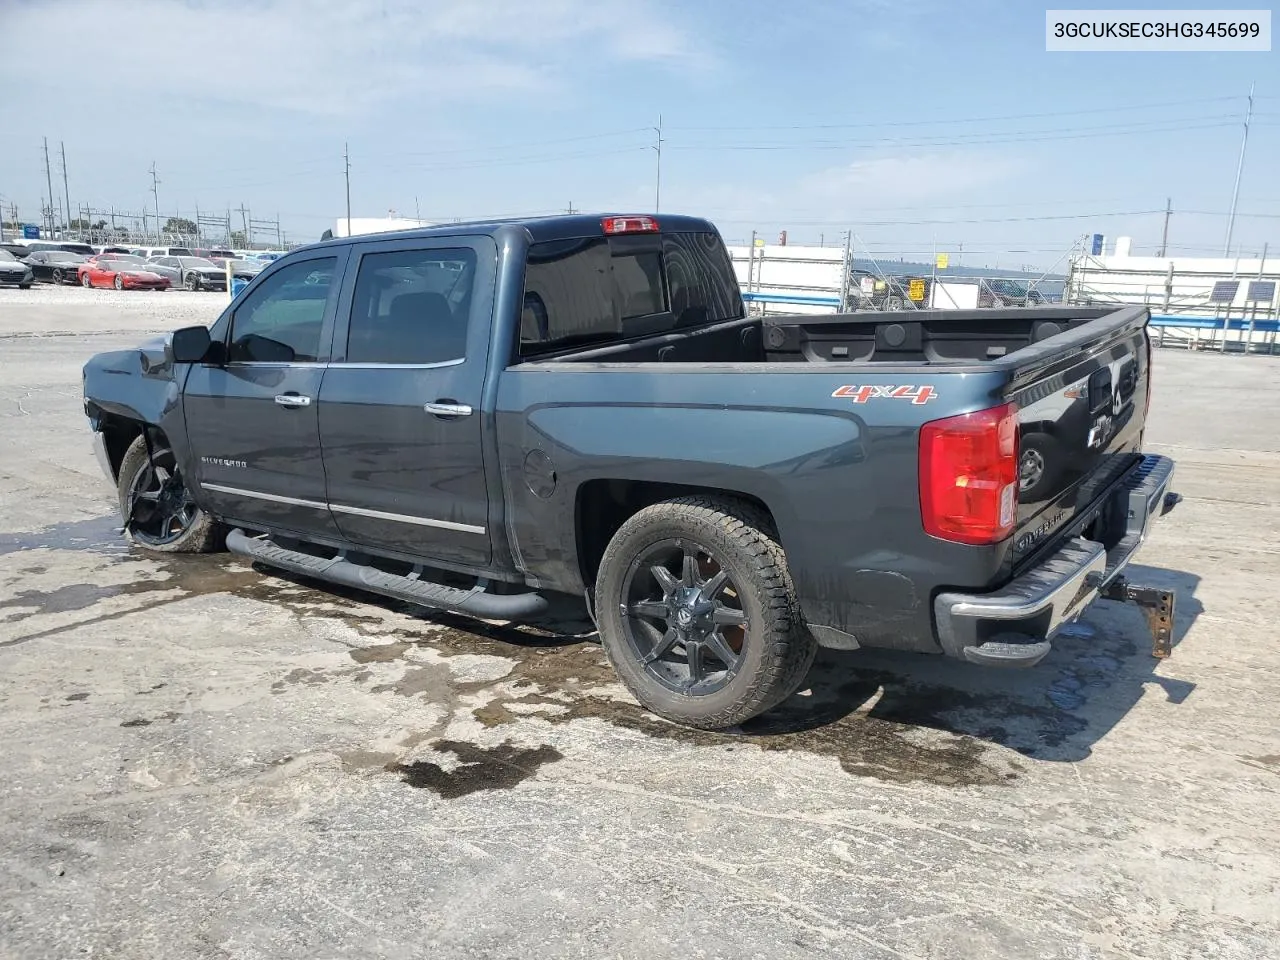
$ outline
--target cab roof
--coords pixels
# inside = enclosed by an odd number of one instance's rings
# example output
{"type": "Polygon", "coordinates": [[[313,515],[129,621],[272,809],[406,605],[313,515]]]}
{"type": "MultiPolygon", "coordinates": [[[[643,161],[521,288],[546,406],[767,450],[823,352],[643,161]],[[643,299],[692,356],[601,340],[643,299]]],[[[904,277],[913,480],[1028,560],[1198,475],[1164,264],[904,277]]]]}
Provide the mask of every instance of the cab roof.
{"type": "Polygon", "coordinates": [[[335,237],[320,243],[352,243],[410,239],[425,239],[465,235],[495,235],[505,228],[519,226],[528,231],[532,242],[599,236],[606,236],[603,221],[614,217],[649,218],[657,222],[659,232],[716,232],[714,225],[706,219],[673,214],[615,213],[598,213],[519,218],[506,218],[460,222],[403,230],[354,235],[350,237],[335,237]]]}

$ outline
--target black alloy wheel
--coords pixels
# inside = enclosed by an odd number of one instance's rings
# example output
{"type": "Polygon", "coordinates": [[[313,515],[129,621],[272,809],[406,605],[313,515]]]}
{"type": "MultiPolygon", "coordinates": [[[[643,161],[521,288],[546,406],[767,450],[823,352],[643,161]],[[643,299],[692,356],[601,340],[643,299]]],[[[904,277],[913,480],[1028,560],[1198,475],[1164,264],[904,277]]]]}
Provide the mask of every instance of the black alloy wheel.
{"type": "Polygon", "coordinates": [[[715,692],[729,683],[740,667],[749,619],[740,604],[737,585],[709,548],[694,541],[673,539],[656,542],[633,560],[624,580],[621,616],[629,648],[655,681],[674,691],[691,697],[715,692]]]}

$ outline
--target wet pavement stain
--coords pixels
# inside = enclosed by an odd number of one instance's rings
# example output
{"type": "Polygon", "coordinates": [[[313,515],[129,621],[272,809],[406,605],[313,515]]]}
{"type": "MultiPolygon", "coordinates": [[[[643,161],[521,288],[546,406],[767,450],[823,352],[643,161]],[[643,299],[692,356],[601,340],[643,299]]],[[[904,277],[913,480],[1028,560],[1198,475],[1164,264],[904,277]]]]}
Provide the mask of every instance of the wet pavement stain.
{"type": "Polygon", "coordinates": [[[90,694],[85,692],[81,692],[68,695],[64,698],[65,701],[70,702],[83,702],[89,698],[90,694]]]}
{"type": "MultiPolygon", "coordinates": [[[[0,539],[0,550],[58,546],[59,537],[72,549],[95,549],[103,544],[92,523],[115,539],[104,551],[121,560],[146,559],[159,577],[110,588],[111,595],[155,593],[155,607],[194,596],[228,593],[280,606],[303,618],[329,619],[345,624],[362,637],[383,641],[348,650],[353,667],[336,671],[296,670],[272,685],[272,692],[352,678],[358,683],[371,679],[369,665],[405,662],[401,679],[369,688],[371,692],[426,698],[452,709],[459,697],[503,685],[505,691],[471,712],[485,726],[496,727],[530,717],[552,724],[593,718],[657,738],[698,745],[751,745],[762,750],[801,751],[835,758],[848,773],[898,782],[928,781],[953,786],[1004,784],[1024,768],[993,749],[1000,746],[1035,759],[1070,760],[1087,755],[1091,740],[1088,697],[1113,683],[1134,650],[1125,638],[1069,637],[1064,645],[1078,648],[1060,659],[1060,668],[1010,694],[916,681],[910,671],[866,669],[862,653],[822,652],[810,678],[809,695],[796,697],[735,731],[715,734],[670,724],[615,696],[619,683],[581,616],[535,626],[495,625],[314,581],[226,556],[157,556],[130,549],[109,522],[99,520],[61,530],[0,539]],[[478,654],[514,660],[510,673],[496,681],[456,681],[439,665],[424,666],[405,658],[419,645],[441,655],[478,654]]],[[[394,754],[342,755],[349,768],[396,765],[394,754]]],[[[135,613],[138,607],[0,644],[4,646],[135,613]]],[[[53,608],[83,602],[85,593],[49,591],[44,603],[53,608]]],[[[417,777],[433,783],[438,774],[422,767],[417,777]]]]}
{"type": "Polygon", "coordinates": [[[131,728],[144,727],[159,722],[167,722],[172,723],[179,719],[181,715],[178,713],[170,711],[162,714],[156,718],[136,718],[122,722],[120,726],[124,728],[131,728]]]}
{"type": "MultiPolygon", "coordinates": [[[[0,601],[0,608],[33,608],[40,613],[59,613],[85,609],[106,598],[129,592],[139,592],[130,589],[130,585],[99,586],[91,583],[76,583],[64,585],[48,591],[30,589],[18,592],[11,599],[0,601]]],[[[26,618],[31,613],[19,612],[4,617],[0,622],[8,622],[26,618]]]]}
{"type": "Polygon", "coordinates": [[[127,554],[130,546],[123,536],[119,519],[113,515],[57,524],[36,532],[0,533],[0,555],[35,549],[86,550],[112,555],[127,554]]]}
{"type": "Polygon", "coordinates": [[[429,789],[443,799],[455,799],[475,792],[510,789],[532,776],[545,764],[563,759],[563,755],[548,744],[531,749],[518,747],[509,743],[487,748],[459,741],[441,741],[434,744],[436,751],[454,754],[460,763],[450,771],[431,761],[417,761],[407,764],[390,762],[385,769],[401,775],[402,781],[412,787],[429,789]]]}

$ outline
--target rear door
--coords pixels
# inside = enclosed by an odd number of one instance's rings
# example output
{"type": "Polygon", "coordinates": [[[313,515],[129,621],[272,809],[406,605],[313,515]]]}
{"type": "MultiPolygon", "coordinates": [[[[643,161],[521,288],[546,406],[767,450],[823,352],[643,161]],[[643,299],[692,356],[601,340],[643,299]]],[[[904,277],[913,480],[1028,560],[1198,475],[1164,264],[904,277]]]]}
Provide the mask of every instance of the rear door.
{"type": "Polygon", "coordinates": [[[348,288],[340,305],[333,360],[324,379],[319,405],[319,427],[331,508],[342,534],[368,548],[465,568],[484,568],[492,556],[482,445],[482,398],[497,261],[497,245],[488,237],[452,237],[438,240],[364,242],[354,245],[348,288]]]}
{"type": "Polygon", "coordinates": [[[225,341],[228,361],[221,365],[196,365],[191,369],[183,394],[186,425],[201,490],[216,513],[254,528],[335,537],[338,532],[326,504],[316,402],[319,397],[331,341],[336,301],[347,250],[341,248],[286,263],[266,277],[234,307],[225,341]]]}

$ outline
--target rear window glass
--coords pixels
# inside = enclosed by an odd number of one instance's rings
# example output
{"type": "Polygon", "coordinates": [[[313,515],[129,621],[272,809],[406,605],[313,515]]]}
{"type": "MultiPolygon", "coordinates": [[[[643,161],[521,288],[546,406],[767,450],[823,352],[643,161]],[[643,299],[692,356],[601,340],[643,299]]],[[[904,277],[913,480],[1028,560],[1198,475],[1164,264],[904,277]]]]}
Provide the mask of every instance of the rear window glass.
{"type": "Polygon", "coordinates": [[[528,256],[520,328],[520,356],[535,356],[577,346],[641,336],[742,316],[741,298],[725,249],[715,233],[582,238],[532,244],[528,256]]]}

